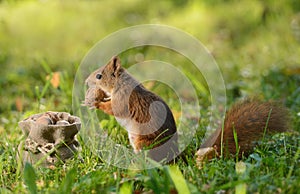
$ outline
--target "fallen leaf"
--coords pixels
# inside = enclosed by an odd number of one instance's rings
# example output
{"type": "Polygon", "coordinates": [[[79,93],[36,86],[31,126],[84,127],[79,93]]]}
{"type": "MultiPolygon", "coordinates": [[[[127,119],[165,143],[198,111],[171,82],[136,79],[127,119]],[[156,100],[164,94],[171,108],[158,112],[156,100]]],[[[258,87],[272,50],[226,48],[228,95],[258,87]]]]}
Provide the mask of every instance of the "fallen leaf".
{"type": "Polygon", "coordinates": [[[19,112],[22,112],[23,108],[23,103],[21,98],[19,97],[17,97],[15,102],[16,108],[19,112]]]}
{"type": "MultiPolygon", "coordinates": [[[[50,82],[51,84],[54,88],[58,88],[58,87],[60,83],[60,72],[53,72],[52,75],[50,82]]],[[[49,74],[46,78],[48,81],[50,78],[49,74]]]]}

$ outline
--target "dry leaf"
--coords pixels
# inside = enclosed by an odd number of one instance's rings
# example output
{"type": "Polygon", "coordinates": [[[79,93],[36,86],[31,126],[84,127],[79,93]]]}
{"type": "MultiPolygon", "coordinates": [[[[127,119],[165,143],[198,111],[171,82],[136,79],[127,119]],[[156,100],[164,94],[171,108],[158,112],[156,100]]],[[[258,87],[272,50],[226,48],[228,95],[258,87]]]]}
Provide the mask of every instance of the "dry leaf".
{"type": "Polygon", "coordinates": [[[199,169],[201,169],[205,163],[205,162],[217,157],[218,155],[217,151],[216,153],[216,148],[214,147],[208,147],[204,148],[200,148],[196,153],[196,162],[199,169]]]}
{"type": "MultiPolygon", "coordinates": [[[[52,77],[50,81],[51,85],[55,88],[59,88],[58,87],[60,83],[60,72],[53,72],[52,75],[52,77]]],[[[50,76],[47,76],[46,79],[49,80],[50,78],[50,76]]]]}
{"type": "Polygon", "coordinates": [[[21,98],[19,97],[17,97],[15,102],[16,108],[19,112],[22,112],[23,108],[23,103],[21,98]]]}

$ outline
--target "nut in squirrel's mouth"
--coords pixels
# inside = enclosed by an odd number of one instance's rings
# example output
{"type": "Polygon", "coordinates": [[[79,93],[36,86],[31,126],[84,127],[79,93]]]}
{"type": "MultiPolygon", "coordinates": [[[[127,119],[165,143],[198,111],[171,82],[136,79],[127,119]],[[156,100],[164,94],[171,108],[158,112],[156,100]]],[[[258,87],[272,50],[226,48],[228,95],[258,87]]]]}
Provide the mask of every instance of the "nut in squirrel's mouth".
{"type": "Polygon", "coordinates": [[[104,96],[103,101],[106,101],[104,102],[109,101],[111,100],[111,94],[108,92],[104,91],[105,95],[105,98],[104,96]]]}

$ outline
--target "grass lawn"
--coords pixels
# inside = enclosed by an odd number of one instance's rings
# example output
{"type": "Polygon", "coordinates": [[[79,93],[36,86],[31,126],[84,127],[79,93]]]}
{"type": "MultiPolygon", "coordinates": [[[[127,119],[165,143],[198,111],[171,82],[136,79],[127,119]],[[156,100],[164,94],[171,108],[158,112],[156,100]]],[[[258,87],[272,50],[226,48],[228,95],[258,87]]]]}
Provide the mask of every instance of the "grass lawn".
{"type": "MultiPolygon", "coordinates": [[[[300,3],[294,0],[282,1],[207,1],[153,1],[120,0],[111,1],[0,1],[0,168],[0,193],[224,193],[299,193],[300,185],[300,27],[300,3]],[[220,113],[225,107],[212,107],[210,101],[210,89],[202,75],[195,70],[193,64],[188,59],[172,50],[153,46],[145,46],[124,51],[120,55],[126,69],[139,61],[160,60],[173,64],[185,73],[197,92],[197,97],[201,119],[194,134],[185,150],[186,162],[180,160],[173,164],[161,166],[156,168],[140,170],[121,168],[107,163],[101,154],[97,154],[92,146],[86,143],[84,134],[90,130],[84,122],[78,137],[82,150],[72,159],[47,168],[38,165],[22,164],[16,158],[18,144],[25,139],[17,122],[33,114],[48,111],[64,111],[81,117],[88,116],[72,109],[73,85],[77,69],[87,52],[100,40],[116,31],[129,26],[149,23],[169,25],[181,29],[198,39],[209,51],[220,68],[226,87],[226,108],[230,107],[234,102],[249,96],[256,96],[264,100],[278,100],[290,109],[291,119],[290,131],[283,134],[277,134],[261,141],[250,156],[241,159],[227,158],[214,159],[200,168],[196,162],[195,153],[200,146],[205,132],[208,128],[210,111],[214,110],[213,126],[218,126],[222,119],[220,113]],[[49,78],[56,75],[60,80],[52,84],[49,78]]],[[[95,111],[96,116],[101,119],[92,130],[104,129],[111,138],[120,145],[130,148],[129,141],[125,130],[121,128],[114,118],[106,115],[100,111],[95,111]]],[[[180,116],[180,105],[173,90],[166,85],[149,82],[145,85],[163,98],[171,108],[176,118],[180,116]]],[[[187,128],[181,132],[189,133],[187,128]]],[[[163,72],[166,77],[171,75],[163,72]]]]}

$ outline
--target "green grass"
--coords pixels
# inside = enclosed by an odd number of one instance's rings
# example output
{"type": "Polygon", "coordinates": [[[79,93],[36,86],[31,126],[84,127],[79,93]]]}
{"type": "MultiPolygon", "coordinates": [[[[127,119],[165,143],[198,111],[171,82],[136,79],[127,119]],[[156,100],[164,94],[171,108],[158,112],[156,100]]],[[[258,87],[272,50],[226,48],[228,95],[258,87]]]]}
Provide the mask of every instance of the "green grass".
{"type": "MultiPolygon", "coordinates": [[[[300,5],[297,1],[213,1],[161,1],[157,2],[132,0],[127,2],[123,1],[91,1],[0,1],[0,135],[0,193],[130,193],[137,192],[163,193],[188,192],[192,193],[243,192],[245,188],[249,193],[297,193],[300,188],[300,108],[300,46],[298,30],[300,5]],[[209,119],[210,102],[208,88],[201,74],[196,72],[190,61],[171,50],[154,47],[144,47],[128,50],[121,54],[121,58],[127,68],[138,61],[134,57],[139,53],[147,60],[155,59],[172,63],[186,73],[196,89],[199,100],[201,120],[194,136],[185,151],[187,159],[186,163],[180,160],[176,164],[161,166],[157,168],[144,170],[131,170],[118,168],[105,162],[100,154],[96,154],[93,147],[86,143],[82,135],[78,136],[82,149],[80,153],[64,164],[58,164],[51,169],[27,164],[23,167],[16,159],[17,147],[24,138],[18,125],[19,121],[33,114],[47,110],[72,112],[72,88],[77,68],[88,50],[98,41],[111,33],[124,27],[147,23],[158,23],[177,27],[195,36],[209,49],[220,67],[226,83],[228,105],[245,96],[258,96],[267,100],[273,99],[282,101],[290,110],[292,120],[290,128],[293,132],[267,137],[258,145],[250,156],[239,161],[235,158],[227,159],[215,159],[198,169],[194,154],[201,144],[209,119]],[[60,83],[57,89],[45,78],[55,72],[60,72],[60,83]]],[[[96,114],[103,119],[90,129],[84,123],[80,131],[93,134],[93,130],[104,128],[114,141],[130,148],[126,133],[113,118],[105,115],[98,111],[96,114]]],[[[150,85],[152,90],[164,98],[176,114],[180,114],[180,107],[173,91],[162,85],[150,85]]],[[[220,118],[214,118],[217,124],[220,118]]]]}

